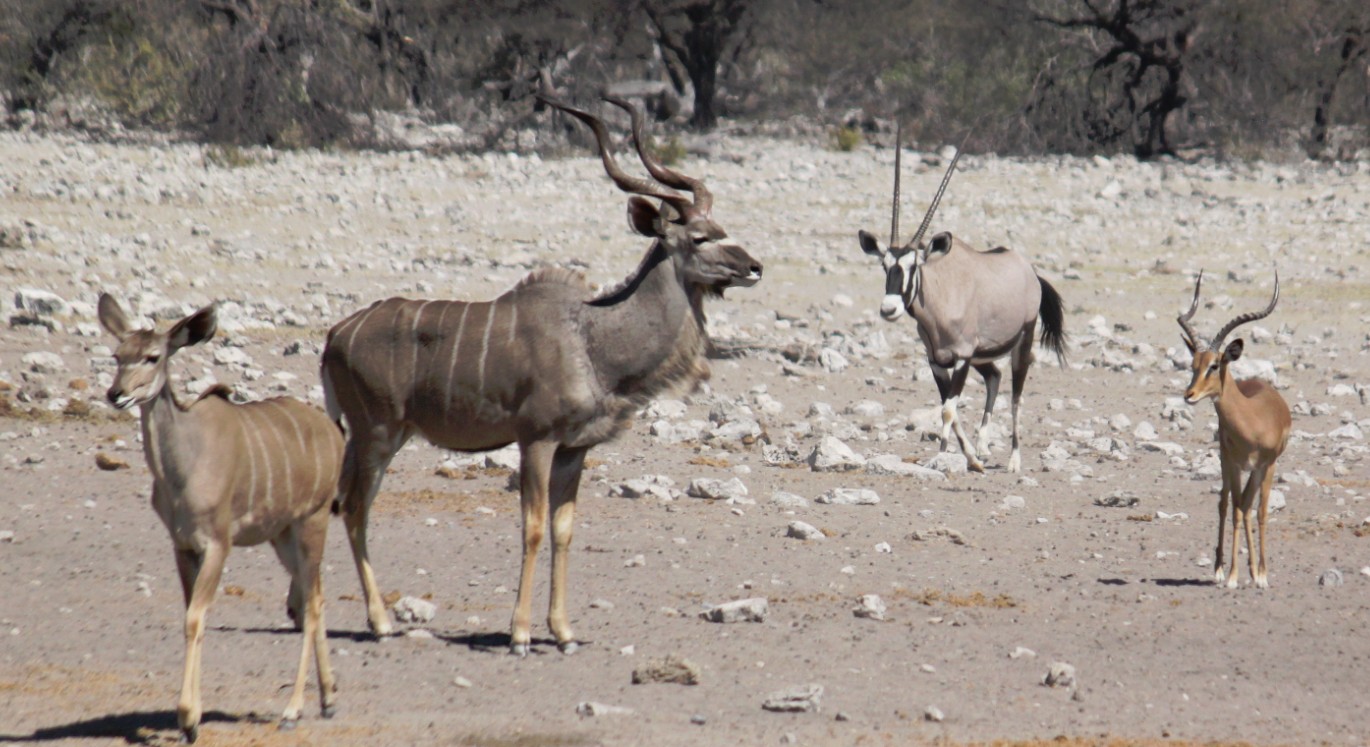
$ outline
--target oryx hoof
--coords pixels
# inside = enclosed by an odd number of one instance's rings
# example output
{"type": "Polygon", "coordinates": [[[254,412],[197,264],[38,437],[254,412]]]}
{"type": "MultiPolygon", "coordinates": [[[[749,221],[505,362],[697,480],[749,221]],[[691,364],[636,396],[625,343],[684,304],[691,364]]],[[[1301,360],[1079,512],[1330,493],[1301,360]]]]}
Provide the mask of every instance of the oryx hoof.
{"type": "Polygon", "coordinates": [[[558,648],[563,655],[573,655],[578,651],[579,645],[576,641],[572,640],[558,643],[558,648]]]}
{"type": "Polygon", "coordinates": [[[510,654],[522,658],[526,658],[530,651],[530,647],[528,643],[524,642],[522,643],[516,642],[511,644],[510,649],[510,654]]]}

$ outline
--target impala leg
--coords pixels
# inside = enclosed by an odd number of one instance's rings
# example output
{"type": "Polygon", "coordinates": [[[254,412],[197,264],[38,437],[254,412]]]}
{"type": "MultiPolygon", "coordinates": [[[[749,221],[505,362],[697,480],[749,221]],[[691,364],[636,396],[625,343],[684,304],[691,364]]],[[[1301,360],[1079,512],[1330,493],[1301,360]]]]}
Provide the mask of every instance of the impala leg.
{"type": "Polygon", "coordinates": [[[978,456],[988,459],[989,453],[988,443],[989,435],[988,430],[1001,379],[1001,372],[993,362],[989,362],[973,366],[983,379],[986,389],[986,401],[981,423],[977,432],[975,449],[978,456]]]}
{"type": "Polygon", "coordinates": [[[1243,527],[1248,553],[1248,564],[1253,583],[1258,580],[1258,556],[1257,549],[1253,534],[1254,530],[1253,525],[1255,518],[1255,504],[1256,494],[1264,480],[1264,476],[1262,468],[1258,466],[1251,471],[1241,497],[1241,511],[1243,527]]]}
{"type": "Polygon", "coordinates": [[[952,372],[951,385],[952,396],[943,404],[944,431],[948,422],[955,434],[962,452],[966,457],[969,470],[976,472],[984,472],[984,467],[978,458],[972,445],[958,417],[957,407],[970,369],[969,362],[959,362],[952,372]]]}
{"type": "Polygon", "coordinates": [[[364,593],[369,626],[373,634],[380,638],[391,635],[393,629],[378,587],[370,561],[367,546],[367,528],[370,509],[390,461],[407,439],[407,434],[403,433],[387,437],[383,434],[369,434],[359,429],[347,442],[340,482],[345,493],[340,497],[344,522],[356,567],[364,593]]]}
{"type": "Polygon", "coordinates": [[[1234,475],[1228,490],[1228,501],[1232,516],[1231,527],[1231,538],[1229,568],[1225,586],[1230,589],[1238,588],[1238,571],[1237,567],[1240,545],[1240,527],[1243,513],[1241,505],[1240,490],[1242,485],[1239,467],[1233,467],[1234,475]]]}
{"type": "Polygon", "coordinates": [[[531,639],[531,606],[536,557],[547,526],[549,501],[548,496],[550,471],[557,444],[548,440],[520,444],[521,507],[523,530],[523,554],[519,586],[511,627],[511,653],[520,656],[527,656],[531,639]]]}
{"type": "Polygon", "coordinates": [[[555,636],[561,651],[566,654],[574,653],[578,647],[566,610],[566,598],[569,551],[573,533],[576,500],[587,447],[577,448],[557,448],[552,464],[549,489],[552,543],[552,570],[548,625],[555,636]]]}
{"type": "MultiPolygon", "coordinates": [[[[1240,471],[1233,465],[1225,463],[1221,465],[1222,473],[1222,481],[1218,504],[1218,512],[1219,518],[1213,571],[1215,584],[1222,585],[1226,583],[1227,573],[1223,570],[1224,560],[1224,540],[1227,530],[1226,521],[1229,504],[1235,509],[1235,487],[1240,481],[1240,471]]],[[[1237,555],[1235,546],[1232,554],[1237,555]]],[[[1234,513],[1234,533],[1236,518],[1234,513]]]]}
{"type": "MultiPolygon", "coordinates": [[[[198,739],[198,729],[202,713],[200,688],[202,651],[207,611],[214,598],[221,576],[229,542],[213,542],[193,566],[198,566],[192,583],[184,623],[184,635],[186,643],[186,653],[182,687],[177,709],[178,723],[185,741],[192,743],[198,739]]],[[[185,550],[178,553],[178,568],[182,567],[181,555],[185,550]]]]}
{"type": "Polygon", "coordinates": [[[1266,530],[1269,502],[1269,498],[1274,476],[1273,464],[1265,467],[1260,485],[1261,494],[1260,498],[1258,519],[1259,533],[1259,563],[1258,570],[1254,575],[1256,587],[1264,589],[1269,587],[1267,572],[1265,545],[1266,530]]]}

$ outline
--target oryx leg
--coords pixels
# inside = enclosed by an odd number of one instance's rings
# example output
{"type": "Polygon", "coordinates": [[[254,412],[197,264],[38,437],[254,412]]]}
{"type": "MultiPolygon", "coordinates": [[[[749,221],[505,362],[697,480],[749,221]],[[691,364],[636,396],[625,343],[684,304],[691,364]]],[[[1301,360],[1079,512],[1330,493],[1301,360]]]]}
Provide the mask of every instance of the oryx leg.
{"type": "Polygon", "coordinates": [[[549,504],[549,483],[553,460],[558,444],[553,441],[520,442],[521,513],[522,517],[523,549],[520,579],[514,613],[511,623],[511,653],[520,656],[527,656],[531,639],[530,629],[532,596],[536,557],[547,527],[549,504]]]}
{"type": "Polygon", "coordinates": [[[1028,372],[1033,361],[1032,345],[1035,322],[1026,329],[1022,340],[1014,348],[1010,356],[1011,378],[1011,453],[1007,468],[1010,473],[1018,473],[1021,469],[1021,460],[1019,432],[1020,405],[1028,372]]]}
{"type": "Polygon", "coordinates": [[[975,448],[977,456],[988,459],[989,453],[988,443],[989,437],[988,429],[996,399],[1001,378],[1001,371],[992,361],[974,365],[975,370],[982,376],[986,389],[986,400],[981,423],[977,431],[975,448]]]}
{"type": "Polygon", "coordinates": [[[951,371],[939,365],[930,358],[929,363],[937,386],[942,407],[942,429],[940,434],[939,451],[945,452],[948,447],[948,443],[951,432],[951,420],[948,416],[948,402],[951,396],[951,371]]]}
{"type": "Polygon", "coordinates": [[[556,639],[560,650],[567,654],[575,653],[577,646],[566,609],[566,596],[569,550],[573,534],[575,506],[585,456],[589,447],[562,447],[557,449],[552,462],[549,484],[549,501],[551,517],[552,552],[551,585],[548,624],[556,639]]]}
{"type": "Polygon", "coordinates": [[[969,471],[984,472],[983,464],[979,460],[969,439],[958,417],[957,406],[970,369],[969,361],[959,361],[951,372],[950,381],[950,396],[943,403],[943,440],[945,445],[947,428],[954,432],[963,453],[966,457],[969,471]]]}
{"type": "Polygon", "coordinates": [[[387,468],[396,453],[410,437],[406,430],[392,432],[381,426],[365,431],[359,428],[348,440],[345,452],[340,483],[346,493],[340,496],[342,512],[357,571],[363,588],[370,630],[379,638],[392,634],[392,626],[377,585],[367,550],[367,531],[369,512],[387,468]]]}
{"type": "Polygon", "coordinates": [[[229,547],[229,540],[214,540],[202,554],[192,550],[177,550],[177,566],[182,578],[183,588],[189,588],[184,626],[186,649],[182,688],[177,710],[178,723],[185,741],[196,742],[201,716],[201,665],[206,613],[216,593],[229,547]]]}

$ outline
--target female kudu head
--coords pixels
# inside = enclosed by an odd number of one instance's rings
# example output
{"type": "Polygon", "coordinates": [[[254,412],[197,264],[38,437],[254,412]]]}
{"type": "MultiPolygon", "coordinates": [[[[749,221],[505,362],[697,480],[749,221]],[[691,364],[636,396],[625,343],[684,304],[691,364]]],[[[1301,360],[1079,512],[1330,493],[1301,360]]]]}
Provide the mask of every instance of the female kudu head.
{"type": "Polygon", "coordinates": [[[98,303],[98,318],[102,326],[120,341],[115,354],[117,369],[113,383],[107,393],[110,403],[119,409],[126,409],[149,402],[157,397],[166,383],[169,358],[180,348],[212,339],[217,329],[215,306],[207,306],[180,320],[163,334],[151,329],[134,329],[125,311],[110,294],[102,294],[98,303]]]}
{"type": "Polygon", "coordinates": [[[620,168],[610,150],[609,135],[603,122],[591,114],[545,96],[538,97],[544,102],[585,122],[594,133],[605,170],[620,189],[631,194],[628,205],[629,224],[637,233],[657,240],[675,263],[678,274],[691,286],[713,295],[720,295],[728,287],[753,285],[761,279],[763,266],[733,240],[711,217],[712,196],[701,180],[687,176],[665,166],[650,155],[644,145],[641,113],[627,101],[606,95],[604,100],[628,112],[631,116],[633,141],[640,160],[656,182],[628,175],[620,168]],[[681,195],[676,189],[690,190],[693,200],[681,195]],[[645,197],[657,198],[662,202],[659,208],[645,197]]]}

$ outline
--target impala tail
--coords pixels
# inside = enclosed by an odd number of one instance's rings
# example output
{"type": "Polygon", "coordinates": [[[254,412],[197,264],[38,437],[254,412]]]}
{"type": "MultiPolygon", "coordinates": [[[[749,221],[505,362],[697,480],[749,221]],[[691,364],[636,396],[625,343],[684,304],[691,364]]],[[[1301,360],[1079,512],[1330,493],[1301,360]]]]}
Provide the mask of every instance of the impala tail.
{"type": "Polygon", "coordinates": [[[1042,290],[1039,315],[1043,328],[1039,344],[1055,353],[1061,366],[1066,365],[1066,335],[1064,329],[1064,304],[1061,296],[1049,282],[1039,276],[1038,280],[1042,290]]]}

